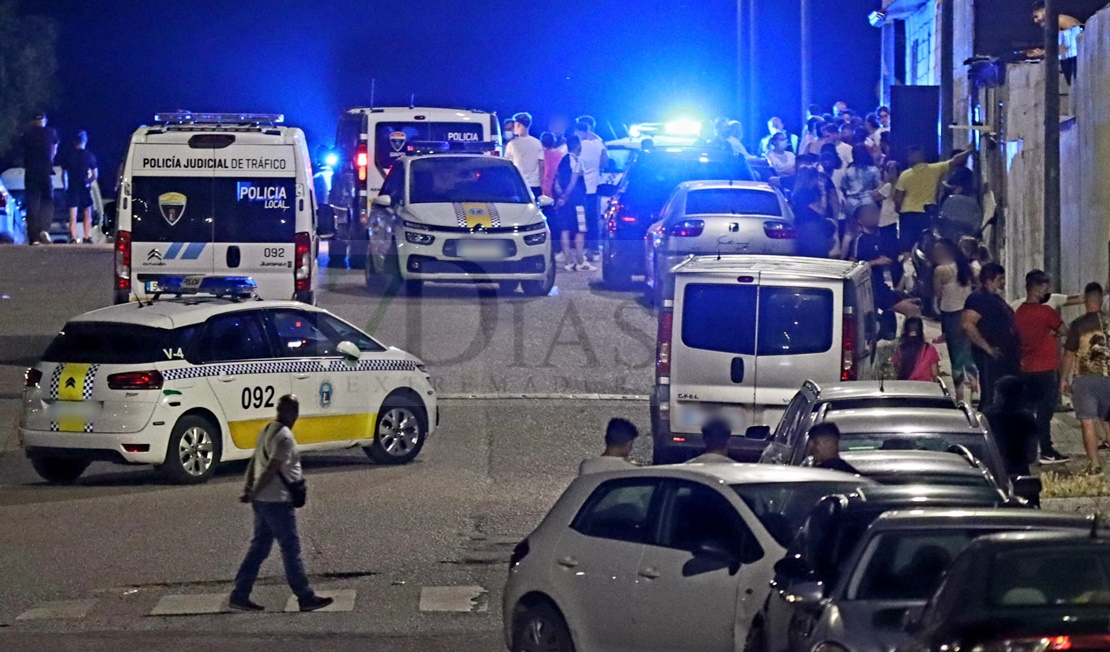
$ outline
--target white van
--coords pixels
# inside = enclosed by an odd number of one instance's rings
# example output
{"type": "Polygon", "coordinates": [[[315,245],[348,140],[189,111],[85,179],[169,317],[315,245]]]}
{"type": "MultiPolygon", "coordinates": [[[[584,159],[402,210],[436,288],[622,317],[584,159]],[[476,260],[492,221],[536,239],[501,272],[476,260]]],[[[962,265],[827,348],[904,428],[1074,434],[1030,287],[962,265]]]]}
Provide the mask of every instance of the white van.
{"type": "Polygon", "coordinates": [[[366,263],[367,229],[371,200],[380,193],[385,177],[397,159],[412,152],[418,143],[446,143],[461,150],[466,149],[468,144],[492,143],[491,153],[500,154],[502,143],[500,125],[496,113],[465,109],[416,107],[351,108],[340,116],[336,138],[338,161],[328,202],[335,211],[337,234],[336,239],[329,243],[329,266],[345,267],[348,253],[351,268],[364,268],[366,263]]]}
{"type": "Polygon", "coordinates": [[[878,378],[875,360],[877,327],[869,267],[864,263],[797,257],[733,255],[691,257],[674,267],[674,293],[664,301],[659,314],[656,381],[650,402],[656,464],[676,461],[702,450],[701,426],[714,415],[729,420],[734,437],[730,451],[739,458],[756,460],[766,441],[743,436],[749,427],[774,426],[799,387],[806,379],[822,382],[878,378]]]}
{"type": "Polygon", "coordinates": [[[206,114],[174,113],[155,116],[156,125],[140,127],[133,135],[125,164],[118,205],[114,283],[116,303],[146,299],[158,292],[161,278],[196,274],[249,276],[256,282],[260,298],[316,302],[318,234],[311,164],[303,131],[280,125],[283,116],[267,114],[206,114]]]}

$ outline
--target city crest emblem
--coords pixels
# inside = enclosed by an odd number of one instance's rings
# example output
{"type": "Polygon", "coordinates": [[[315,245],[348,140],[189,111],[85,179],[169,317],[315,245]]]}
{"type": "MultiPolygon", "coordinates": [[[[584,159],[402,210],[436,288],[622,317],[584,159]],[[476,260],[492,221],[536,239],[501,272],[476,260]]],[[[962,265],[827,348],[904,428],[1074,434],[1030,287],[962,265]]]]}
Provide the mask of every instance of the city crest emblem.
{"type": "Polygon", "coordinates": [[[400,152],[404,146],[407,140],[407,137],[405,133],[401,131],[395,131],[389,134],[389,142],[394,152],[400,152]]]}
{"type": "Polygon", "coordinates": [[[175,192],[168,192],[158,196],[158,203],[160,211],[164,219],[173,227],[183,216],[186,207],[187,199],[186,195],[175,192]]]}
{"type": "Polygon", "coordinates": [[[321,383],[319,390],[319,404],[321,408],[327,408],[331,405],[333,397],[333,387],[329,381],[326,380],[321,383]]]}

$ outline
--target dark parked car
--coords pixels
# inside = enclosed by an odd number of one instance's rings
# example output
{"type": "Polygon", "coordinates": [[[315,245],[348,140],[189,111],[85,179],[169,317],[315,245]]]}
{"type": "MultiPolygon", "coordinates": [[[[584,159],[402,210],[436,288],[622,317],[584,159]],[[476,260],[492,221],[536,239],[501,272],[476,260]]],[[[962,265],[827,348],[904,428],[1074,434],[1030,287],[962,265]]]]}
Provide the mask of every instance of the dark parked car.
{"type": "Polygon", "coordinates": [[[698,148],[682,148],[674,147],[634,152],[620,186],[613,198],[604,217],[603,248],[603,281],[610,287],[627,288],[635,282],[644,280],[647,273],[644,264],[644,241],[648,228],[659,220],[664,205],[676,186],[686,181],[709,180],[734,180],[751,181],[755,177],[745,157],[714,151],[708,151],[698,148]]]}
{"type": "Polygon", "coordinates": [[[1110,538],[1089,534],[1039,533],[1008,533],[978,538],[952,562],[940,585],[923,609],[912,610],[908,619],[912,637],[897,649],[905,651],[968,650],[1029,652],[1110,650],[1110,538]]]}

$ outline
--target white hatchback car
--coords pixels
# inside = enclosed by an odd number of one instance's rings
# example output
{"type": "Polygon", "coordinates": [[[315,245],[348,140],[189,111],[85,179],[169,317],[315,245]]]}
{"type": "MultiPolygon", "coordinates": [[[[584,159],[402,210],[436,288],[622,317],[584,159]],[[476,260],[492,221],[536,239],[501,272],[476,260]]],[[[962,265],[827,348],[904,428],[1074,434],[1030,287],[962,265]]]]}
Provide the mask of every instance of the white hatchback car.
{"type": "MultiPolygon", "coordinates": [[[[260,428],[274,418],[277,399],[292,392],[300,398],[300,417],[293,432],[303,451],[362,447],[375,462],[399,464],[414,459],[438,423],[437,398],[422,362],[410,354],[381,343],[324,310],[298,302],[244,300],[255,288],[249,278],[183,277],[191,296],[120,305],[89,312],[70,320],[26,376],[19,433],[24,449],[40,476],[51,482],[75,481],[93,460],[156,465],[162,475],[175,483],[205,482],[220,462],[250,457],[260,428]]],[[[175,285],[163,278],[163,291],[175,285]]]]}
{"type": "Polygon", "coordinates": [[[503,597],[504,641],[512,652],[564,652],[590,650],[737,652],[744,649],[749,625],[766,600],[775,565],[813,506],[825,495],[849,492],[872,481],[839,472],[811,468],[769,469],[765,466],[740,464],[687,464],[584,475],[575,480],[536,529],[514,549],[503,597]]]}

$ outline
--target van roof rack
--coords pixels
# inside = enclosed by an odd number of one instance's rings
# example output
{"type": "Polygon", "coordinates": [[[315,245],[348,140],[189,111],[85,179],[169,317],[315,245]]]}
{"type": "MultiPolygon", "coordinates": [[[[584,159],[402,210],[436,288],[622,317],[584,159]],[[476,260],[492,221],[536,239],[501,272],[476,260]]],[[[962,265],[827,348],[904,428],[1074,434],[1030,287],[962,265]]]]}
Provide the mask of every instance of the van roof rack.
{"type": "Polygon", "coordinates": [[[165,124],[173,124],[260,125],[264,124],[276,125],[284,122],[284,114],[252,113],[197,113],[184,111],[166,112],[155,114],[154,122],[165,124]]]}

